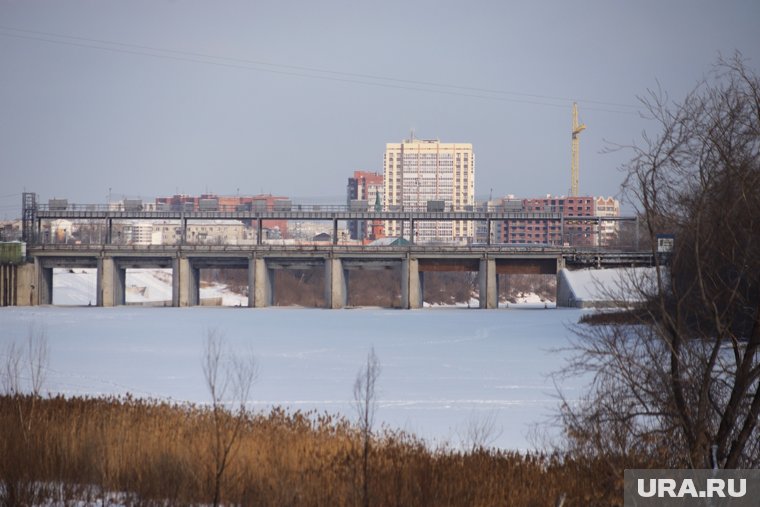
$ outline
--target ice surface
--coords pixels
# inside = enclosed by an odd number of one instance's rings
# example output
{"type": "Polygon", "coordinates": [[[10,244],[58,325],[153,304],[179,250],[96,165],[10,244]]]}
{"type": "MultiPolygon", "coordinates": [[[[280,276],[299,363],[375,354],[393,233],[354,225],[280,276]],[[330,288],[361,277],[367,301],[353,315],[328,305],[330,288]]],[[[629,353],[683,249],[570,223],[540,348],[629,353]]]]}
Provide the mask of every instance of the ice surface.
{"type": "MultiPolygon", "coordinates": [[[[32,324],[46,328],[50,350],[50,365],[45,386],[48,392],[72,395],[133,394],[137,396],[203,403],[208,400],[201,369],[201,357],[207,329],[223,332],[230,353],[253,352],[259,364],[259,376],[250,401],[254,408],[264,410],[273,405],[341,413],[353,418],[352,389],[356,375],[373,345],[382,365],[379,387],[378,420],[391,427],[410,430],[432,443],[448,442],[457,446],[469,423],[493,418],[499,435],[492,443],[503,448],[522,449],[533,447],[526,437],[535,424],[545,421],[556,409],[555,389],[547,375],[562,366],[564,354],[552,350],[567,345],[568,325],[577,321],[582,311],[573,309],[537,310],[478,310],[456,309],[391,310],[373,309],[331,310],[283,308],[260,309],[209,307],[179,308],[126,307],[107,308],[87,307],[0,308],[0,354],[11,341],[22,342],[32,324]]],[[[562,388],[572,397],[574,385],[565,383],[562,388]]]]}

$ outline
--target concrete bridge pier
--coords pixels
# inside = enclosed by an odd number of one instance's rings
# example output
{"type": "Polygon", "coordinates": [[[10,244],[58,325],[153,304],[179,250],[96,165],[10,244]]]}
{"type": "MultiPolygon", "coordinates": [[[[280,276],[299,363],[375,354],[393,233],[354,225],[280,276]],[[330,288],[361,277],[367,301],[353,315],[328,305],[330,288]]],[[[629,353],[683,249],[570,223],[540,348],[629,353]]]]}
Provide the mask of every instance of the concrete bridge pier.
{"type": "MultiPolygon", "coordinates": [[[[37,287],[39,287],[39,275],[37,263],[29,263],[21,264],[0,264],[0,306],[34,306],[38,304],[38,296],[37,287]]],[[[52,282],[53,272],[51,268],[48,276],[49,281],[52,282]]],[[[52,283],[50,283],[48,291],[52,289],[52,283]]],[[[50,292],[48,292],[48,298],[50,298],[50,292]]]]}
{"type": "Polygon", "coordinates": [[[96,283],[96,305],[102,307],[109,307],[113,306],[113,286],[112,282],[113,274],[113,260],[101,256],[97,260],[96,283]]]}
{"type": "Polygon", "coordinates": [[[248,294],[248,307],[252,309],[255,305],[254,293],[255,291],[255,257],[251,256],[248,260],[247,276],[248,294]]]}
{"type": "Polygon", "coordinates": [[[0,264],[0,307],[7,306],[16,306],[17,269],[15,265],[6,265],[0,264]]]}
{"type": "Polygon", "coordinates": [[[325,261],[325,298],[327,308],[336,309],[344,308],[347,304],[348,286],[348,273],[344,270],[342,262],[340,258],[327,258],[325,261]]]}
{"type": "Polygon", "coordinates": [[[126,268],[121,267],[112,259],[110,260],[114,263],[113,268],[113,302],[114,306],[122,305],[126,305],[126,268]]]}
{"type": "Polygon", "coordinates": [[[125,304],[126,274],[126,270],[119,268],[113,257],[99,257],[97,261],[96,302],[97,306],[110,307],[125,304]]]}
{"type": "Polygon", "coordinates": [[[498,308],[498,277],[496,267],[496,260],[492,258],[485,258],[480,260],[478,276],[479,286],[479,307],[482,309],[494,309],[498,308]]]}
{"type": "MultiPolygon", "coordinates": [[[[266,260],[261,257],[252,259],[254,265],[253,274],[253,292],[249,294],[249,306],[252,293],[253,301],[253,306],[258,307],[263,307],[272,306],[274,297],[273,276],[272,270],[268,268],[266,260]]],[[[251,275],[249,273],[249,284],[251,275]]]]}
{"type": "Polygon", "coordinates": [[[413,309],[422,308],[423,304],[424,282],[424,274],[419,269],[419,259],[409,257],[402,260],[401,269],[401,306],[405,309],[413,309]]]}
{"type": "Polygon", "coordinates": [[[193,266],[189,259],[180,257],[177,264],[178,272],[174,271],[173,276],[178,279],[179,299],[179,306],[183,307],[190,306],[196,306],[200,304],[200,296],[199,292],[200,286],[200,269],[193,266]]]}
{"type": "Polygon", "coordinates": [[[180,307],[180,300],[179,295],[180,291],[179,272],[180,268],[179,264],[180,260],[178,256],[173,258],[172,259],[172,307],[180,307]]]}
{"type": "Polygon", "coordinates": [[[52,304],[53,294],[53,268],[45,268],[38,258],[35,258],[35,270],[37,274],[38,301],[37,304],[42,305],[52,304]]]}

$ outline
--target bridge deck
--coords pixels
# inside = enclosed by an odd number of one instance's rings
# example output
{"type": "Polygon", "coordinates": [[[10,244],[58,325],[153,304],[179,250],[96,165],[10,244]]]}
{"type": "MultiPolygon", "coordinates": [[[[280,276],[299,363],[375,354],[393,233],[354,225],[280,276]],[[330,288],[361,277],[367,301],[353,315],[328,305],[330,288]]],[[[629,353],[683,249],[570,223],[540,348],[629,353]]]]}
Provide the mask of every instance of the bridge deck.
{"type": "Polygon", "coordinates": [[[422,258],[433,259],[563,259],[564,263],[572,266],[595,265],[652,265],[652,252],[630,252],[571,247],[495,245],[475,245],[465,246],[443,245],[368,246],[356,245],[255,245],[242,246],[222,245],[154,245],[146,246],[101,244],[97,245],[36,245],[28,247],[28,256],[43,258],[111,257],[128,258],[184,257],[195,258],[303,258],[316,257],[323,258],[380,259],[422,258]]]}
{"type": "Polygon", "coordinates": [[[534,220],[599,222],[600,221],[635,221],[635,217],[620,216],[616,217],[600,217],[596,216],[568,217],[556,212],[517,212],[495,211],[458,211],[438,212],[416,211],[356,211],[341,209],[315,210],[301,210],[297,209],[283,210],[248,211],[194,211],[190,212],[174,211],[116,211],[97,209],[93,210],[83,209],[50,210],[45,208],[36,210],[36,218],[47,220],[67,219],[72,220],[233,220],[396,220],[444,221],[459,220],[482,221],[534,220]]]}

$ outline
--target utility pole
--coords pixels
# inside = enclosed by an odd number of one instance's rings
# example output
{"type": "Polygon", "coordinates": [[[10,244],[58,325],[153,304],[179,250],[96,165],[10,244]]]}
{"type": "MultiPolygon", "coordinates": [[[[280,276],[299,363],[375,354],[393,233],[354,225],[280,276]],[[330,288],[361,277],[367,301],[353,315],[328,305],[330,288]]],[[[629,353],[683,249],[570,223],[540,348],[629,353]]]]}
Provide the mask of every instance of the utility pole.
{"type": "Polygon", "coordinates": [[[570,195],[573,197],[577,197],[579,193],[579,133],[586,129],[585,124],[579,124],[577,103],[573,103],[572,120],[572,133],[571,156],[571,190],[570,195]]]}

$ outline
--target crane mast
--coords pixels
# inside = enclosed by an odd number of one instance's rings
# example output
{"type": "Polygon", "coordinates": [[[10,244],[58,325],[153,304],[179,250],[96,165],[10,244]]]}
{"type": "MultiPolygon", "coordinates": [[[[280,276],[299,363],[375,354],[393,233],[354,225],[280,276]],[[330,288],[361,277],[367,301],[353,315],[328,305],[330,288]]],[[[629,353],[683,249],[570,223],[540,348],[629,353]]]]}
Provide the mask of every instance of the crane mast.
{"type": "Polygon", "coordinates": [[[574,197],[578,196],[579,190],[579,133],[586,129],[585,124],[579,124],[577,103],[573,103],[572,120],[572,132],[571,155],[571,190],[570,195],[574,197]]]}

